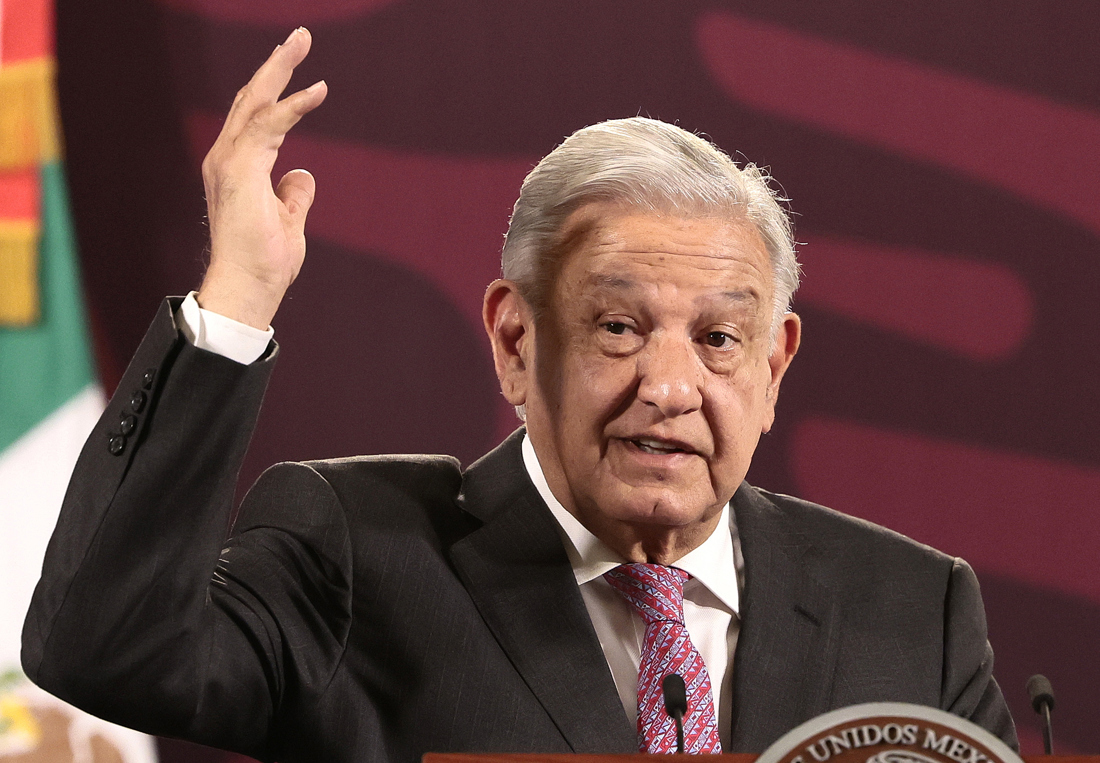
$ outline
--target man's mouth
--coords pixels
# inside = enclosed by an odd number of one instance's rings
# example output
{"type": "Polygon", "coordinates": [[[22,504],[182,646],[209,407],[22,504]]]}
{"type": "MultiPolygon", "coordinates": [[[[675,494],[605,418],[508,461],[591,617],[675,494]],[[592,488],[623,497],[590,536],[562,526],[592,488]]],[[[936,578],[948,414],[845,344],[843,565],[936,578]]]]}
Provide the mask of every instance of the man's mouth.
{"type": "Polygon", "coordinates": [[[660,455],[667,455],[677,453],[686,453],[690,451],[674,443],[660,441],[648,438],[637,438],[629,440],[640,450],[646,453],[660,455]]]}

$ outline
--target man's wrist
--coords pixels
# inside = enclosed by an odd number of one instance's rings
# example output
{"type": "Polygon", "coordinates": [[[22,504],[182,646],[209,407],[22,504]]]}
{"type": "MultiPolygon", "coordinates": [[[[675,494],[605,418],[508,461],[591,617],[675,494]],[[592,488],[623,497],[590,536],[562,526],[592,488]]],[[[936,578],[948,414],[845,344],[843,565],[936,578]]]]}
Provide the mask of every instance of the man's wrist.
{"type": "Polygon", "coordinates": [[[234,266],[219,267],[211,265],[196,295],[196,300],[201,308],[262,331],[268,329],[286,291],[286,285],[267,283],[234,266]]]}

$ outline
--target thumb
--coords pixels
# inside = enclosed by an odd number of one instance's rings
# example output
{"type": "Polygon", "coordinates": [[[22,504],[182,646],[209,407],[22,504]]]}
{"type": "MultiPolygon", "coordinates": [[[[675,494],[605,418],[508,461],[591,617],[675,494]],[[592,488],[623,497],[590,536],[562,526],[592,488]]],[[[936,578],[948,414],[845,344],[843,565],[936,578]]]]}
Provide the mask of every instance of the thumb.
{"type": "Polygon", "coordinates": [[[276,196],[283,202],[292,221],[298,229],[304,229],[306,216],[314,200],[316,184],[312,175],[304,169],[295,169],[285,174],[279,182],[275,192],[276,196]]]}

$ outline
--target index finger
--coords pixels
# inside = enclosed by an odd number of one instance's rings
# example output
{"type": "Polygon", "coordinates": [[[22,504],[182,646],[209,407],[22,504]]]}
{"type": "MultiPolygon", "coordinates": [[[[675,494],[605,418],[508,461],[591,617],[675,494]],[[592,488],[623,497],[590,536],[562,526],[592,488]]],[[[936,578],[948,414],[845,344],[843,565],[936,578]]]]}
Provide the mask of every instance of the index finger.
{"type": "Polygon", "coordinates": [[[249,82],[240,90],[227,118],[225,127],[234,130],[241,128],[251,117],[258,110],[276,103],[288,84],[295,69],[304,59],[310,50],[312,41],[311,35],[305,27],[299,27],[290,33],[286,41],[277,47],[255,73],[249,82]]]}

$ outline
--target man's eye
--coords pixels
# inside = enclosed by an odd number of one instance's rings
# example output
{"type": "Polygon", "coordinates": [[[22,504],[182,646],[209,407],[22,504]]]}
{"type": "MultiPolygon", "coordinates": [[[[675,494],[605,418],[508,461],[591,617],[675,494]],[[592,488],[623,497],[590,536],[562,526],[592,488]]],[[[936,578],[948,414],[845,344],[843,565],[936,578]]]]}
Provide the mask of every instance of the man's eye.
{"type": "Polygon", "coordinates": [[[705,341],[709,346],[717,348],[727,347],[735,341],[730,335],[723,332],[713,331],[715,332],[708,332],[705,336],[705,341]]]}
{"type": "Polygon", "coordinates": [[[605,330],[612,334],[619,335],[625,334],[629,327],[625,323],[615,322],[608,322],[601,325],[605,330]]]}

